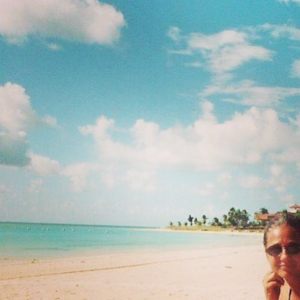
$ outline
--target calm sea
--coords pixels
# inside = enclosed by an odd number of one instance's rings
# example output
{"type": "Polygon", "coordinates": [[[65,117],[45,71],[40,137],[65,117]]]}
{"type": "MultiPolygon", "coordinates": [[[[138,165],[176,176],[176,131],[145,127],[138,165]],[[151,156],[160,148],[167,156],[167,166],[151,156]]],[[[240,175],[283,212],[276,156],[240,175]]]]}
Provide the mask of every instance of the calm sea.
{"type": "Polygon", "coordinates": [[[92,254],[115,253],[127,251],[160,250],[166,250],[192,248],[206,249],[211,248],[250,245],[257,245],[261,244],[262,237],[255,235],[227,235],[202,233],[167,231],[159,231],[154,228],[107,226],[75,225],[49,224],[15,223],[0,223],[0,259],[13,258],[36,258],[59,257],[84,254],[88,253],[92,254]]]}

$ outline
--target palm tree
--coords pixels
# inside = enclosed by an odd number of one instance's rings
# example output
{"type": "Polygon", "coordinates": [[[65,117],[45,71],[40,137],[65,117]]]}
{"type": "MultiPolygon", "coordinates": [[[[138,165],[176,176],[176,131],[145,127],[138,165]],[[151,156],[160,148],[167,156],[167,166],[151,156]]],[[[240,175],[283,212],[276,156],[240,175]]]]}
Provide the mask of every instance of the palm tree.
{"type": "Polygon", "coordinates": [[[179,220],[178,222],[178,227],[182,226],[181,225],[181,222],[179,220]]]}
{"type": "Polygon", "coordinates": [[[191,226],[192,226],[193,220],[194,218],[190,215],[189,214],[188,221],[189,221],[191,226]]]}
{"type": "Polygon", "coordinates": [[[206,225],[207,218],[204,214],[202,217],[202,221],[203,225],[206,225]]]}
{"type": "Polygon", "coordinates": [[[219,219],[216,217],[213,218],[212,226],[218,226],[219,224],[219,219]]]}
{"type": "Polygon", "coordinates": [[[203,224],[201,222],[197,220],[198,221],[193,223],[197,226],[201,226],[203,224]]]}
{"type": "Polygon", "coordinates": [[[230,214],[229,221],[231,224],[231,225],[235,226],[246,227],[248,223],[249,219],[249,215],[247,211],[245,209],[241,210],[239,209],[235,210],[234,208],[234,212],[232,209],[229,213],[230,214]]]}
{"type": "Polygon", "coordinates": [[[261,208],[260,209],[258,213],[261,214],[268,214],[269,212],[267,211],[269,210],[263,207],[261,208]]]}
{"type": "Polygon", "coordinates": [[[228,215],[228,223],[229,221],[230,225],[235,226],[237,225],[236,218],[235,218],[237,213],[234,207],[233,207],[229,210],[228,215]]]}
{"type": "Polygon", "coordinates": [[[241,211],[240,218],[240,225],[245,228],[247,225],[249,220],[249,216],[248,212],[244,209],[241,211]]]}
{"type": "Polygon", "coordinates": [[[234,207],[233,207],[229,210],[228,215],[229,217],[234,215],[235,211],[236,211],[234,207]]]}
{"type": "Polygon", "coordinates": [[[173,222],[171,220],[169,223],[170,227],[174,226],[173,225],[173,222]]]}
{"type": "Polygon", "coordinates": [[[228,221],[228,218],[226,214],[224,214],[223,217],[223,219],[224,224],[225,226],[228,221]]]}

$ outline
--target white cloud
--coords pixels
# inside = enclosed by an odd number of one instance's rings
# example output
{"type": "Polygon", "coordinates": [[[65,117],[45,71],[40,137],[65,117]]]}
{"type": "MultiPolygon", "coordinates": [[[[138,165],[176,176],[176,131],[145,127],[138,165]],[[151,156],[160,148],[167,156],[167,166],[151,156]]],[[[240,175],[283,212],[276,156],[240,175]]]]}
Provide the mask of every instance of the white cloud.
{"type": "Polygon", "coordinates": [[[62,169],[62,174],[70,178],[72,183],[72,187],[73,191],[78,192],[80,192],[87,188],[88,184],[88,176],[92,173],[98,171],[99,171],[99,167],[95,164],[87,163],[79,163],[68,166],[63,171],[62,169]]]}
{"type": "Polygon", "coordinates": [[[244,176],[240,178],[240,185],[244,188],[250,189],[267,188],[269,185],[268,181],[256,175],[253,175],[249,176],[244,176]]]}
{"type": "Polygon", "coordinates": [[[274,177],[278,177],[282,175],[283,171],[283,166],[279,165],[272,165],[270,168],[270,172],[273,178],[274,177]]]}
{"type": "Polygon", "coordinates": [[[188,67],[197,68],[203,68],[203,63],[202,63],[198,61],[194,61],[196,62],[185,63],[184,65],[188,67]]]}
{"type": "Polygon", "coordinates": [[[107,157],[115,158],[119,157],[121,159],[128,159],[131,155],[129,148],[125,145],[115,142],[111,139],[110,134],[114,132],[115,121],[111,119],[108,119],[104,116],[102,116],[97,119],[96,125],[91,125],[83,126],[79,127],[79,131],[84,135],[91,134],[96,142],[99,148],[104,152],[107,157]]]}
{"type": "MultiPolygon", "coordinates": [[[[233,71],[245,63],[253,59],[262,60],[271,60],[273,52],[261,46],[254,45],[250,43],[250,36],[245,32],[234,30],[227,30],[211,35],[206,35],[202,33],[195,33],[185,36],[180,36],[180,30],[177,28],[171,28],[168,34],[175,42],[185,41],[184,50],[172,51],[178,54],[183,53],[192,55],[199,55],[203,58],[197,65],[198,68],[200,64],[207,67],[208,70],[214,74],[218,75],[233,71]]],[[[192,65],[196,65],[194,61],[192,65]]]]}
{"type": "Polygon", "coordinates": [[[272,173],[272,171],[271,170],[270,186],[272,186],[277,193],[283,193],[287,191],[289,187],[295,185],[295,181],[294,176],[289,176],[284,173],[282,169],[280,172],[280,175],[272,173]]]}
{"type": "Polygon", "coordinates": [[[146,170],[132,169],[127,171],[123,179],[126,183],[127,182],[130,187],[134,190],[146,192],[153,192],[157,190],[154,180],[156,173],[152,170],[146,170]]]}
{"type": "Polygon", "coordinates": [[[292,2],[299,3],[300,5],[300,0],[279,0],[279,2],[282,2],[287,3],[292,2]]]}
{"type": "Polygon", "coordinates": [[[34,154],[35,153],[31,153],[29,154],[30,160],[30,164],[27,168],[31,171],[37,173],[35,174],[44,175],[52,175],[60,173],[61,168],[59,162],[50,158],[34,154]]]}
{"type": "Polygon", "coordinates": [[[8,165],[23,166],[27,165],[29,162],[28,152],[29,146],[27,139],[27,130],[47,126],[56,126],[56,119],[50,116],[42,117],[38,116],[31,106],[30,100],[23,87],[19,85],[10,83],[6,83],[4,86],[0,86],[0,164],[8,165]]]}
{"type": "Polygon", "coordinates": [[[240,184],[243,188],[252,189],[272,188],[278,193],[283,193],[287,191],[289,187],[294,186],[296,183],[294,177],[286,174],[284,166],[279,164],[274,164],[270,166],[270,172],[269,177],[263,178],[257,175],[247,175],[249,176],[244,175],[239,179],[240,184]]]}
{"type": "Polygon", "coordinates": [[[292,66],[291,76],[293,77],[300,78],[300,59],[299,59],[295,61],[294,62],[292,66]]]}
{"type": "Polygon", "coordinates": [[[103,172],[101,175],[101,181],[107,188],[111,189],[115,186],[116,180],[115,176],[112,171],[110,172],[103,172]]]}
{"type": "Polygon", "coordinates": [[[59,44],[53,43],[51,43],[47,45],[50,50],[55,51],[60,51],[62,49],[61,46],[57,45],[59,44]]]}
{"type": "Polygon", "coordinates": [[[180,41],[181,37],[181,32],[179,28],[177,27],[171,27],[168,31],[167,35],[174,41],[176,42],[180,41]]]}
{"type": "MultiPolygon", "coordinates": [[[[213,104],[205,102],[203,106],[203,116],[187,127],[177,126],[172,128],[162,129],[156,123],[139,120],[127,131],[127,138],[131,136],[131,144],[125,144],[113,138],[114,121],[103,116],[98,119],[95,125],[81,127],[81,132],[85,134],[92,134],[98,147],[99,159],[103,162],[129,166],[134,169],[139,168],[146,169],[150,168],[190,166],[199,170],[218,168],[228,165],[247,164],[257,164],[267,157],[278,160],[278,155],[286,155],[290,148],[299,149],[298,134],[294,128],[280,121],[275,110],[271,109],[260,109],[253,107],[243,113],[235,113],[233,117],[220,124],[213,113],[213,104]]],[[[300,162],[300,154],[295,159],[300,162]]]]}
{"type": "Polygon", "coordinates": [[[232,180],[232,176],[228,173],[223,173],[219,175],[217,179],[217,181],[224,185],[229,184],[232,180]]]}
{"type": "Polygon", "coordinates": [[[215,185],[212,183],[207,183],[200,189],[198,189],[197,194],[202,197],[206,197],[211,195],[214,191],[215,189],[215,185]]]}
{"type": "Polygon", "coordinates": [[[62,1],[58,0],[42,0],[34,1],[30,0],[14,1],[5,0],[0,2],[0,34],[4,36],[10,43],[21,43],[29,37],[36,37],[55,38],[91,44],[110,44],[117,40],[120,34],[120,30],[125,24],[124,18],[121,12],[118,12],[112,5],[99,3],[97,0],[66,0],[62,1]]]}
{"type": "Polygon", "coordinates": [[[41,186],[42,186],[43,182],[43,180],[41,179],[34,179],[36,180],[31,180],[29,189],[29,193],[30,192],[32,193],[38,191],[41,186]]]}
{"type": "Polygon", "coordinates": [[[258,86],[255,82],[251,81],[244,81],[233,84],[228,84],[212,85],[207,87],[201,94],[203,98],[216,94],[224,95],[224,99],[229,102],[237,103],[249,106],[266,107],[271,107],[275,105],[288,98],[300,95],[300,88],[288,88],[278,87],[258,86]]]}
{"type": "Polygon", "coordinates": [[[269,31],[274,38],[287,38],[293,40],[299,41],[300,39],[300,29],[297,28],[293,26],[287,25],[279,25],[269,24],[265,24],[263,25],[258,27],[258,29],[261,29],[269,31]]]}
{"type": "Polygon", "coordinates": [[[13,84],[8,82],[4,86],[0,86],[0,128],[6,131],[15,133],[36,127],[43,126],[56,126],[56,120],[50,116],[42,118],[38,116],[31,106],[29,96],[25,93],[25,89],[21,86],[17,84],[13,84]]]}

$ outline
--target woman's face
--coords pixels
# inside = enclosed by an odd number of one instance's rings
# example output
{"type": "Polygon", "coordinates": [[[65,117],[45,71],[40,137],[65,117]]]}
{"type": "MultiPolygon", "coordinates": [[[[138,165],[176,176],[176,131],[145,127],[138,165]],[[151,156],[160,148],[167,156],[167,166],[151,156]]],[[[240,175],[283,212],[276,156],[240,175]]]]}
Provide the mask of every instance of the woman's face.
{"type": "Polygon", "coordinates": [[[270,229],[267,235],[267,242],[266,246],[267,258],[273,271],[283,278],[295,278],[300,276],[300,253],[297,249],[300,251],[300,234],[296,230],[292,228],[287,225],[281,225],[270,229]]]}

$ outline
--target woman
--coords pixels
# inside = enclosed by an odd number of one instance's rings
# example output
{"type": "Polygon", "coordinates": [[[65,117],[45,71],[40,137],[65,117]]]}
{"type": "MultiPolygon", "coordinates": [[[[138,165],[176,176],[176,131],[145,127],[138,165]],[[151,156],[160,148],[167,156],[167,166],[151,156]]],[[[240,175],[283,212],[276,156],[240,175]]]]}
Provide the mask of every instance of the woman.
{"type": "Polygon", "coordinates": [[[265,277],[263,281],[266,298],[268,300],[300,300],[300,218],[291,213],[283,213],[283,214],[272,219],[266,226],[264,234],[264,244],[267,257],[270,264],[271,270],[265,277]]]}

